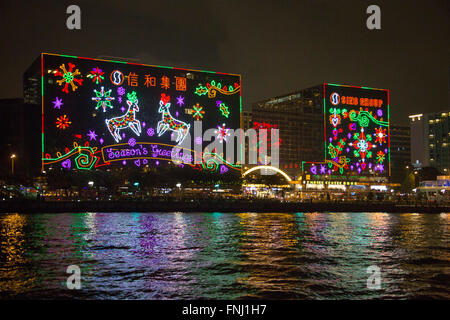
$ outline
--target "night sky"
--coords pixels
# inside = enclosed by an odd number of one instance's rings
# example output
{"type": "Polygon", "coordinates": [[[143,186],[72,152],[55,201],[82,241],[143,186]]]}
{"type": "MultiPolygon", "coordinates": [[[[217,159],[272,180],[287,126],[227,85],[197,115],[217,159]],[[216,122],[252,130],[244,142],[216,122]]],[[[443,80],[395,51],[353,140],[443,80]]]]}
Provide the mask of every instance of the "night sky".
{"type": "Polygon", "coordinates": [[[249,109],[252,102],[326,82],[366,86],[390,89],[391,122],[406,124],[409,114],[444,110],[449,108],[449,20],[450,2],[446,0],[420,1],[333,1],[329,0],[291,1],[215,1],[116,1],[34,1],[30,2],[2,0],[0,4],[1,47],[0,60],[2,79],[0,98],[22,97],[22,73],[41,52],[68,54],[95,58],[102,55],[140,59],[142,63],[201,69],[242,74],[244,109],[249,109]],[[366,29],[366,7],[371,4],[378,4],[381,8],[382,29],[373,31],[366,29]],[[66,7],[75,3],[81,7],[82,30],[68,30],[66,26],[66,7]]]}

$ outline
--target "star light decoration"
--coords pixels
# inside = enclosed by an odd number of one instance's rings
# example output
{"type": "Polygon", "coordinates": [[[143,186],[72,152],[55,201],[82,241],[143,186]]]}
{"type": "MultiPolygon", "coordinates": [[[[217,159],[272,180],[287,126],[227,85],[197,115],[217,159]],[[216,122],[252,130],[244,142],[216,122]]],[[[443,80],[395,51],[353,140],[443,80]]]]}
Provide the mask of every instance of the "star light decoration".
{"type": "Polygon", "coordinates": [[[90,141],[95,140],[96,140],[97,136],[98,136],[95,132],[95,130],[89,130],[89,133],[87,135],[90,139],[90,141]]]}
{"type": "Polygon", "coordinates": [[[216,135],[217,133],[217,137],[220,141],[221,144],[223,141],[227,142],[227,136],[230,136],[229,130],[231,129],[225,127],[225,123],[223,123],[222,126],[218,126],[218,130],[215,130],[216,135]]]}
{"type": "Polygon", "coordinates": [[[185,104],[184,101],[184,97],[181,96],[181,94],[178,98],[177,96],[177,103],[180,107],[184,105],[185,104]]]}
{"type": "Polygon", "coordinates": [[[103,108],[103,112],[106,112],[106,107],[113,108],[111,104],[111,101],[116,99],[115,98],[110,96],[112,90],[105,91],[103,86],[102,86],[100,91],[94,90],[96,97],[92,97],[92,100],[97,102],[97,104],[95,108],[96,110],[100,108],[101,107],[103,108]]]}
{"type": "Polygon", "coordinates": [[[61,101],[63,101],[62,97],[60,100],[57,96],[55,99],[56,100],[52,102],[54,105],[54,109],[60,109],[61,107],[64,103],[61,101]]]}

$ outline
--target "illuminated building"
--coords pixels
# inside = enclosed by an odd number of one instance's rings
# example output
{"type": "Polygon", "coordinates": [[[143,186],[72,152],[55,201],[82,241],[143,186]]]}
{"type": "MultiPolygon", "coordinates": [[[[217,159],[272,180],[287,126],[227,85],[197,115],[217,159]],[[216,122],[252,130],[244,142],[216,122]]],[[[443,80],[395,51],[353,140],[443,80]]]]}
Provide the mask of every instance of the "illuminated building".
{"type": "Polygon", "coordinates": [[[294,178],[301,176],[301,171],[302,161],[312,161],[323,158],[323,99],[321,86],[311,88],[302,90],[297,92],[260,101],[252,104],[252,120],[254,124],[254,128],[268,127],[275,127],[280,130],[279,154],[280,168],[294,178]]]}
{"type": "Polygon", "coordinates": [[[434,167],[445,174],[449,172],[450,168],[450,111],[442,111],[442,112],[423,114],[410,115],[411,141],[411,161],[413,164],[418,162],[424,167],[434,167]]]}
{"type": "Polygon", "coordinates": [[[391,181],[399,183],[403,182],[407,169],[406,167],[411,164],[410,139],[410,126],[395,125],[391,124],[390,128],[391,136],[391,181]]]}
{"type": "Polygon", "coordinates": [[[265,123],[278,127],[280,131],[280,168],[297,180],[303,172],[303,180],[332,182],[337,186],[341,184],[365,182],[370,183],[387,183],[390,172],[389,94],[389,90],[324,83],[320,85],[283,96],[279,96],[256,103],[252,106],[253,122],[265,123]]]}
{"type": "Polygon", "coordinates": [[[241,169],[225,148],[207,148],[211,141],[203,140],[203,133],[210,128],[217,129],[215,138],[226,144],[229,130],[240,128],[241,94],[241,75],[200,70],[146,65],[140,63],[43,53],[24,74],[24,95],[27,104],[38,107],[39,126],[41,171],[51,170],[104,170],[130,167],[139,168],[157,168],[164,164],[221,174],[240,173],[241,169]],[[202,122],[201,132],[194,132],[194,121],[202,122]]]}

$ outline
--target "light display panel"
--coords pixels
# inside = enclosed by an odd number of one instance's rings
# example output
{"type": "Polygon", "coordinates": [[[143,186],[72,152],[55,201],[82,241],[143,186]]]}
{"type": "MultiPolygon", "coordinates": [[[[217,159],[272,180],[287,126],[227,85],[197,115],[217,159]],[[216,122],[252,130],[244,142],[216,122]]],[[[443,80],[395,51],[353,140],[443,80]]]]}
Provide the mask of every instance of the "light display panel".
{"type": "Polygon", "coordinates": [[[157,166],[170,163],[183,167],[189,166],[195,169],[221,173],[240,171],[240,165],[228,161],[230,157],[222,152],[217,154],[215,150],[203,149],[212,141],[203,141],[202,136],[194,136],[194,121],[202,121],[202,131],[212,128],[216,130],[216,139],[225,143],[231,129],[240,128],[241,92],[241,82],[240,75],[168,67],[152,66],[126,62],[92,59],[72,56],[49,54],[41,54],[42,87],[42,170],[57,166],[66,169],[89,170],[110,168],[114,166],[157,166]],[[195,154],[194,144],[201,145],[200,149],[210,156],[196,164],[195,158],[204,159],[203,154],[195,154]],[[192,149],[187,150],[182,144],[188,136],[192,141],[192,149]]]}
{"type": "Polygon", "coordinates": [[[307,175],[343,175],[366,176],[390,176],[390,145],[389,122],[389,90],[364,87],[346,86],[330,84],[324,84],[323,88],[325,153],[323,162],[305,162],[303,170],[307,175]]]}

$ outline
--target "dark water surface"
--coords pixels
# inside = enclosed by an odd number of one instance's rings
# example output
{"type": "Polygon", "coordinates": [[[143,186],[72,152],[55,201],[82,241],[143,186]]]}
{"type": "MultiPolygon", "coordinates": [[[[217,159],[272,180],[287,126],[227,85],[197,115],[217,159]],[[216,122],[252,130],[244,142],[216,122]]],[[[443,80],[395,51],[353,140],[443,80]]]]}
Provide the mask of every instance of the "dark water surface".
{"type": "Polygon", "coordinates": [[[226,299],[249,298],[280,299],[366,299],[377,298],[398,299],[427,298],[450,299],[450,214],[329,213],[265,214],[244,213],[232,214],[210,213],[73,213],[69,214],[0,214],[0,298],[17,298],[146,299],[226,299]],[[66,288],[67,267],[74,264],[80,266],[82,289],[70,290],[66,288]],[[381,290],[367,289],[367,268],[373,264],[381,268],[381,290]]]}

